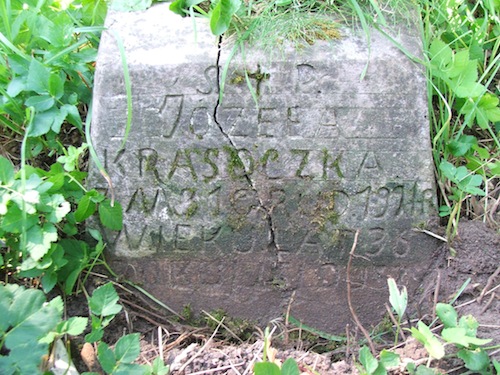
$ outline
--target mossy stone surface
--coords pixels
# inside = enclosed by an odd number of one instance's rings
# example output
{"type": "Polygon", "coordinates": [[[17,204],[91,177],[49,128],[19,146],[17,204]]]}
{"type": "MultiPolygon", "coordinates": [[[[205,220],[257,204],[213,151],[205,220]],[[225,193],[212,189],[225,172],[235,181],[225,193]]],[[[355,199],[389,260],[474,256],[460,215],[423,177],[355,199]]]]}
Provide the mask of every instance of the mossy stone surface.
{"type": "MultiPolygon", "coordinates": [[[[109,250],[118,265],[134,265],[122,271],[143,282],[168,303],[178,307],[190,303],[194,308],[221,309],[248,318],[271,319],[284,312],[292,293],[296,292],[291,312],[308,324],[335,331],[350,320],[345,297],[346,265],[356,230],[360,231],[353,274],[359,306],[367,309],[365,317],[383,312],[381,300],[387,298],[386,277],[390,275],[411,287],[417,285],[427,272],[426,267],[436,246],[435,239],[411,229],[436,217],[436,202],[426,97],[426,81],[423,68],[414,64],[392,43],[373,30],[370,50],[363,34],[343,28],[341,38],[329,42],[320,40],[297,51],[286,47],[272,58],[251,47],[233,59],[227,72],[222,72],[233,46],[223,41],[219,52],[217,39],[209,34],[208,24],[198,19],[195,38],[192,20],[168,12],[168,4],[157,4],[144,13],[110,13],[106,25],[123,39],[132,83],[133,125],[124,149],[120,151],[127,115],[127,102],[118,45],[112,32],[103,32],[95,76],[93,142],[114,184],[115,192],[124,209],[124,228],[120,233],[107,232],[109,250]],[[226,75],[223,98],[219,103],[220,79],[226,75]],[[258,106],[250,93],[245,72],[258,98],[258,106]]],[[[417,31],[400,27],[398,40],[411,54],[421,55],[417,31]]],[[[96,169],[90,171],[89,185],[107,188],[96,169]]]]}

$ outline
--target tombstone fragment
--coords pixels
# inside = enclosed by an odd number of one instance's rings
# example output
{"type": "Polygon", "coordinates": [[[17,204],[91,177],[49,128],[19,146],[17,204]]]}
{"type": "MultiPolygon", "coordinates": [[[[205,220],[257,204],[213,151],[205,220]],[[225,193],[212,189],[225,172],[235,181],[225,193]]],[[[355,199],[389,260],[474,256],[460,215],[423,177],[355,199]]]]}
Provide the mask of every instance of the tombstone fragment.
{"type": "MultiPolygon", "coordinates": [[[[106,22],[109,29],[102,34],[95,79],[92,140],[114,184],[115,194],[125,210],[123,231],[106,233],[114,265],[133,280],[142,282],[151,292],[175,309],[190,304],[195,310],[223,308],[232,315],[266,321],[283,315],[289,305],[291,314],[304,323],[328,331],[342,332],[351,318],[346,300],[346,270],[355,233],[360,231],[351,273],[352,298],[361,319],[374,324],[384,311],[383,304],[387,299],[387,276],[391,276],[411,289],[419,285],[436,245],[435,240],[412,229],[435,216],[434,178],[427,116],[426,83],[423,68],[410,61],[390,41],[373,30],[370,53],[364,36],[345,28],[341,39],[329,42],[319,41],[299,51],[289,47],[273,58],[259,51],[247,50],[244,58],[236,56],[225,73],[223,69],[233,47],[223,42],[220,52],[217,41],[203,21],[197,21],[196,38],[192,19],[179,17],[168,10],[168,4],[157,4],[145,12],[109,14],[106,22]],[[115,32],[124,43],[132,83],[133,123],[125,148],[121,149],[127,116],[127,98],[115,32]],[[256,106],[245,77],[250,81],[259,102],[256,106]],[[222,102],[218,97],[225,76],[222,102]],[[366,77],[359,78],[368,63],[366,77]]],[[[421,54],[420,43],[413,30],[403,30],[399,35],[401,44],[414,55],[421,54]]],[[[94,168],[90,171],[89,185],[107,186],[94,168]]]]}

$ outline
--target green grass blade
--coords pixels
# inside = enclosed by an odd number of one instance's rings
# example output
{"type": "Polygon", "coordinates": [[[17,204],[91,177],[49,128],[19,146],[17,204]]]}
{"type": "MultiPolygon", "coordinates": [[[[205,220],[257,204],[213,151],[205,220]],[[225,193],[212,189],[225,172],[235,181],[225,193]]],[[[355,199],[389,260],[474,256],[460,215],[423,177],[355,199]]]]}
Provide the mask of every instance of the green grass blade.
{"type": "Polygon", "coordinates": [[[26,127],[25,131],[21,145],[21,160],[20,171],[21,183],[22,205],[22,214],[21,229],[20,248],[23,255],[23,260],[28,255],[26,251],[27,241],[27,217],[25,197],[26,189],[26,153],[27,141],[35,113],[35,109],[32,107],[28,107],[26,110],[26,119],[28,123],[26,127]]]}
{"type": "Polygon", "coordinates": [[[463,284],[459,290],[457,292],[453,298],[450,302],[450,305],[453,305],[463,292],[469,284],[471,282],[471,278],[468,278],[463,284]]]}
{"type": "Polygon", "coordinates": [[[368,47],[368,56],[367,61],[363,70],[360,76],[360,80],[363,80],[366,75],[369,66],[369,62],[371,54],[371,33],[369,25],[367,20],[365,16],[365,12],[361,8],[357,0],[348,0],[355,12],[358,17],[365,35],[368,47]]]}
{"type": "Polygon", "coordinates": [[[4,44],[5,46],[6,47],[24,59],[29,61],[31,58],[18,48],[11,43],[8,38],[5,37],[3,33],[0,32],[0,43],[4,44]]]}
{"type": "Polygon", "coordinates": [[[124,136],[118,152],[124,149],[127,140],[131,129],[132,123],[132,116],[133,112],[132,103],[132,93],[130,76],[124,47],[123,42],[120,36],[114,30],[110,30],[113,34],[117,42],[117,44],[120,54],[122,65],[123,72],[126,91],[127,99],[127,121],[124,136]]]}
{"type": "Polygon", "coordinates": [[[91,125],[92,111],[92,101],[91,101],[88,108],[87,115],[85,123],[85,132],[86,142],[88,145],[89,152],[92,159],[101,174],[107,182],[110,189],[111,197],[111,206],[114,207],[114,191],[111,179],[110,178],[105,169],[100,161],[98,156],[93,145],[90,132],[91,125]]]}
{"type": "Polygon", "coordinates": [[[10,23],[11,15],[11,0],[1,1],[0,9],[2,16],[3,21],[8,40],[12,40],[11,27],[10,23]]]}
{"type": "Polygon", "coordinates": [[[88,41],[84,39],[82,39],[77,42],[65,48],[46,60],[45,61],[46,64],[50,64],[52,61],[56,60],[60,57],[65,55],[70,52],[76,49],[82,45],[86,43],[88,43],[88,41]]]}
{"type": "Polygon", "coordinates": [[[18,125],[11,121],[9,119],[4,116],[0,115],[0,123],[4,126],[8,128],[14,132],[20,135],[24,134],[23,133],[22,128],[18,125]]]}
{"type": "Polygon", "coordinates": [[[289,316],[289,322],[305,331],[318,336],[327,340],[337,342],[346,342],[347,339],[345,337],[329,334],[321,331],[312,327],[305,325],[298,320],[292,316],[289,316]]]}
{"type": "Polygon", "coordinates": [[[385,18],[376,0],[369,0],[369,2],[375,11],[377,15],[377,23],[382,25],[385,26],[387,25],[385,18]]]}

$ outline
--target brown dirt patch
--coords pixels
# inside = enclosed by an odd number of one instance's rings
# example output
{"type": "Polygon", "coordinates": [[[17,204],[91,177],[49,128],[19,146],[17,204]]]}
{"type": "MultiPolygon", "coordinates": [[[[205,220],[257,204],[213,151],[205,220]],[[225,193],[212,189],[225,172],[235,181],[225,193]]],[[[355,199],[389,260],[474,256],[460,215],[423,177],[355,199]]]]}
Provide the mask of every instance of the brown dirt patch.
{"type": "MultiPolygon", "coordinates": [[[[222,326],[215,328],[219,323],[206,317],[198,321],[197,328],[177,318],[131,287],[116,285],[124,308],[107,329],[104,342],[115,343],[124,333],[141,332],[141,363],[150,363],[162,352],[166,362],[172,365],[172,374],[252,374],[252,364],[262,359],[263,335],[260,327],[253,327],[247,322],[247,335],[251,337],[240,342],[222,326]]],[[[500,234],[478,221],[462,221],[459,226],[459,233],[451,245],[457,256],[452,257],[448,245],[444,244],[434,264],[433,271],[422,287],[420,295],[410,296],[409,309],[413,325],[419,318],[428,322],[433,319],[433,309],[436,302],[450,302],[469,278],[470,280],[454,304],[460,315],[472,314],[480,322],[479,337],[494,339],[489,345],[500,345],[500,234]]],[[[270,326],[277,326],[272,344],[277,350],[275,357],[282,362],[291,356],[297,361],[304,374],[358,374],[353,361],[356,356],[362,336],[353,324],[348,330],[350,335],[349,345],[327,345],[319,339],[284,324],[282,320],[276,319],[270,326]],[[323,353],[319,354],[313,350],[320,346],[323,353]]],[[[397,349],[404,361],[426,362],[425,351],[411,338],[397,349]]],[[[88,315],[88,310],[84,297],[70,297],[67,305],[69,315],[88,315]]],[[[433,364],[435,368],[449,369],[458,368],[452,374],[463,373],[460,362],[444,360],[433,364]]],[[[377,349],[390,346],[394,338],[392,333],[384,339],[383,335],[376,343],[377,349]]],[[[75,351],[83,348],[83,339],[78,337],[75,341],[75,351]]],[[[89,292],[104,281],[99,277],[95,277],[89,292]]],[[[75,360],[80,371],[88,371],[83,361],[75,360]]],[[[393,370],[392,374],[402,373],[401,370],[393,370]]],[[[225,318],[224,323],[230,324],[230,318],[225,318]]]]}

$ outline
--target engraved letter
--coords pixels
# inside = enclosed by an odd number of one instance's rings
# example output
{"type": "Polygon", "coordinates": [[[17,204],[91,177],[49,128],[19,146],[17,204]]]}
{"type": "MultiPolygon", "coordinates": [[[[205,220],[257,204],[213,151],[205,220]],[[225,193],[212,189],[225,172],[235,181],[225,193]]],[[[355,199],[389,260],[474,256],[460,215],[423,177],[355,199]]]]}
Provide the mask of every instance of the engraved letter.
{"type": "Polygon", "coordinates": [[[280,136],[281,125],[282,117],[280,111],[276,108],[260,108],[258,114],[258,135],[265,137],[271,137],[280,136]]]}
{"type": "Polygon", "coordinates": [[[212,115],[207,107],[197,107],[199,108],[194,108],[191,115],[189,129],[191,133],[196,135],[198,138],[202,138],[208,131],[212,123],[212,115]]]}
{"type": "Polygon", "coordinates": [[[197,181],[197,176],[192,163],[191,158],[191,151],[187,150],[181,151],[183,150],[177,150],[175,157],[170,170],[168,174],[168,179],[171,179],[175,173],[177,169],[183,168],[187,168],[189,170],[192,177],[194,181],[197,181]],[[184,159],[184,161],[181,160],[184,159]]]}
{"type": "Polygon", "coordinates": [[[344,177],[339,165],[340,162],[343,154],[342,150],[330,164],[330,160],[334,159],[329,154],[328,150],[324,149],[323,152],[323,179],[326,180],[329,178],[329,169],[334,168],[337,175],[337,177],[342,178],[344,177]]]}
{"type": "Polygon", "coordinates": [[[204,182],[208,182],[218,176],[218,172],[219,172],[217,164],[213,161],[210,157],[211,154],[215,156],[215,158],[218,158],[219,152],[219,150],[215,148],[209,148],[205,150],[203,161],[209,165],[210,166],[212,170],[212,174],[210,175],[203,175],[204,179],[203,180],[204,182]]]}
{"type": "Polygon", "coordinates": [[[291,151],[292,155],[302,155],[302,158],[298,168],[297,169],[295,173],[296,178],[297,177],[311,177],[308,175],[302,175],[303,169],[307,166],[309,159],[310,150],[293,149],[289,151],[291,151]]]}

